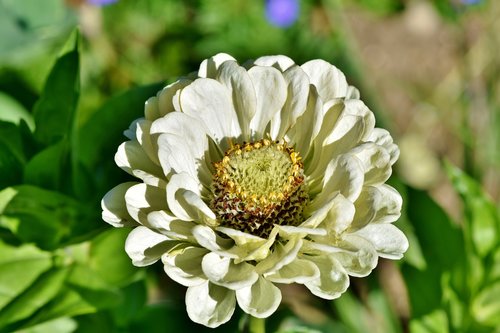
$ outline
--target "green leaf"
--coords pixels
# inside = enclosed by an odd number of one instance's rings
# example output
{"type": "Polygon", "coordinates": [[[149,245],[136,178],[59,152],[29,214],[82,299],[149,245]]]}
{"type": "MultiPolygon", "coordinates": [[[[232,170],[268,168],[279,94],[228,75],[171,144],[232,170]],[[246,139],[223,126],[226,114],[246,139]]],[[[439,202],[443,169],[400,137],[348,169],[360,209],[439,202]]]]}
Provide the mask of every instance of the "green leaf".
{"type": "Polygon", "coordinates": [[[68,171],[70,170],[68,145],[61,141],[48,147],[37,154],[27,163],[24,174],[24,183],[41,187],[52,190],[61,190],[72,185],[68,183],[68,171]]]}
{"type": "Polygon", "coordinates": [[[51,257],[49,253],[41,251],[32,245],[25,245],[18,247],[10,246],[0,242],[0,306],[0,311],[18,295],[25,290],[45,271],[51,267],[51,257]]]}
{"type": "Polygon", "coordinates": [[[125,286],[138,278],[140,271],[132,264],[130,259],[124,250],[125,241],[131,229],[125,228],[120,229],[114,228],[102,233],[93,240],[90,247],[90,251],[89,266],[105,281],[109,284],[119,287],[125,286]]]}
{"type": "Polygon", "coordinates": [[[19,124],[20,120],[23,119],[29,125],[30,129],[34,129],[34,123],[33,118],[29,112],[18,102],[13,98],[6,94],[0,91],[0,120],[16,124],[19,124]]]}
{"type": "Polygon", "coordinates": [[[68,278],[68,285],[81,296],[83,300],[97,309],[103,309],[113,307],[120,303],[121,299],[121,295],[117,288],[108,284],[96,273],[87,266],[75,264],[72,267],[71,272],[68,278]]]}
{"type": "Polygon", "coordinates": [[[129,126],[132,121],[144,115],[144,106],[146,101],[149,97],[154,96],[163,87],[163,83],[152,84],[152,85],[136,87],[111,99],[91,116],[85,124],[79,129],[78,142],[79,157],[84,164],[91,169],[100,160],[106,160],[113,161],[113,157],[119,144],[125,140],[123,133],[129,126]]]}
{"type": "Polygon", "coordinates": [[[70,318],[65,317],[60,318],[45,322],[41,324],[14,332],[15,333],[48,333],[46,332],[55,333],[69,333],[73,332],[77,329],[77,325],[76,321],[70,318]]]}
{"type": "Polygon", "coordinates": [[[410,323],[410,332],[415,333],[445,333],[449,332],[448,325],[448,320],[445,311],[441,310],[436,310],[420,318],[411,320],[410,323]]]}
{"type": "Polygon", "coordinates": [[[92,217],[95,212],[89,211],[87,207],[79,202],[59,193],[42,189],[28,185],[22,185],[8,188],[0,192],[0,225],[8,229],[21,240],[25,242],[34,242],[40,247],[46,249],[55,249],[62,241],[70,241],[73,237],[88,231],[98,220],[92,217]]]}
{"type": "Polygon", "coordinates": [[[446,167],[448,175],[451,180],[454,187],[461,196],[465,206],[470,233],[470,237],[476,251],[483,258],[494,249],[499,242],[500,224],[500,218],[495,206],[482,189],[480,184],[461,170],[447,162],[446,167]]]}
{"type": "Polygon", "coordinates": [[[35,135],[36,140],[46,146],[53,144],[64,139],[68,141],[71,137],[80,88],[79,67],[78,34],[74,33],[70,39],[73,40],[73,48],[62,56],[57,60],[48,77],[44,88],[40,98],[36,104],[33,111],[36,126],[35,135]]]}
{"type": "Polygon", "coordinates": [[[490,285],[483,289],[476,297],[473,301],[472,306],[472,312],[475,319],[482,324],[487,325],[492,327],[496,327],[500,326],[500,281],[499,281],[490,285]]]}
{"type": "Polygon", "coordinates": [[[408,289],[413,316],[418,318],[435,310],[441,308],[443,296],[441,281],[443,274],[449,272],[453,278],[449,281],[462,299],[467,298],[468,288],[466,284],[464,240],[460,229],[453,223],[442,209],[424,192],[408,188],[408,217],[412,223],[420,243],[427,266],[423,271],[405,264],[402,268],[407,285],[412,287],[408,289]]]}
{"type": "Polygon", "coordinates": [[[131,322],[136,319],[138,315],[144,308],[146,304],[147,298],[147,292],[146,285],[144,280],[140,280],[129,285],[122,290],[123,298],[122,302],[116,307],[112,311],[114,319],[118,326],[127,326],[131,322]]]}
{"type": "Polygon", "coordinates": [[[25,291],[6,306],[0,314],[0,327],[14,323],[30,316],[51,300],[55,296],[62,286],[68,272],[67,269],[53,269],[43,274],[25,291]]]}

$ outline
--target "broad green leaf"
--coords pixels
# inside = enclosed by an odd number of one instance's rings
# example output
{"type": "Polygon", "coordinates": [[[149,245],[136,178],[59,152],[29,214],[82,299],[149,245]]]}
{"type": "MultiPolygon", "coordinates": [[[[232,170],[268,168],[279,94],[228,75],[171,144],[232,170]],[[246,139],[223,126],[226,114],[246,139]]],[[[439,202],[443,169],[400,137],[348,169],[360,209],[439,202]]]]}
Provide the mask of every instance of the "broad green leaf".
{"type": "Polygon", "coordinates": [[[116,287],[108,284],[96,273],[88,267],[80,264],[74,264],[68,277],[68,285],[81,296],[83,300],[97,309],[103,309],[113,307],[120,303],[121,299],[121,295],[116,287]]]}
{"type": "Polygon", "coordinates": [[[24,174],[24,183],[37,186],[51,190],[61,190],[65,188],[67,189],[72,184],[68,184],[68,173],[71,173],[71,167],[69,163],[69,156],[68,145],[61,141],[48,147],[37,154],[27,163],[24,174]]]}
{"type": "Polygon", "coordinates": [[[434,311],[420,318],[416,319],[412,319],[410,322],[410,333],[445,333],[449,332],[448,325],[448,321],[447,316],[444,310],[434,310],[434,311]]]}
{"type": "Polygon", "coordinates": [[[119,229],[113,228],[102,233],[91,242],[90,251],[89,266],[105,281],[109,284],[117,287],[121,287],[128,284],[137,279],[140,272],[135,266],[133,266],[130,259],[124,250],[125,242],[130,230],[126,228],[119,229]]]}
{"type": "Polygon", "coordinates": [[[52,264],[50,254],[42,251],[31,245],[25,245],[18,247],[10,246],[0,242],[0,311],[18,295],[29,287],[42,273],[50,268],[52,264]]]}
{"type": "Polygon", "coordinates": [[[457,167],[456,167],[447,162],[446,169],[454,187],[461,196],[464,202],[466,213],[468,220],[471,240],[477,252],[482,258],[493,250],[499,242],[500,220],[497,210],[495,206],[482,189],[480,184],[457,167]]]}
{"type": "Polygon", "coordinates": [[[496,327],[500,326],[500,281],[498,281],[488,286],[478,294],[472,303],[472,312],[475,319],[479,322],[485,325],[496,327]]]}
{"type": "Polygon", "coordinates": [[[407,213],[420,243],[427,266],[425,270],[420,270],[405,264],[403,268],[403,274],[408,285],[408,289],[413,316],[418,318],[441,307],[443,293],[441,283],[441,276],[448,271],[452,277],[450,282],[461,297],[469,291],[466,285],[464,240],[461,231],[449,218],[446,214],[425,192],[409,189],[407,213]]]}
{"type": "Polygon", "coordinates": [[[8,229],[20,239],[25,242],[34,242],[40,247],[46,249],[56,248],[60,243],[70,241],[72,237],[96,227],[93,223],[97,223],[97,218],[92,218],[94,212],[88,211],[88,207],[62,194],[27,185],[22,185],[5,189],[0,192],[0,225],[8,229]]]}
{"type": "Polygon", "coordinates": [[[63,317],[70,317],[98,312],[98,308],[87,301],[77,292],[70,287],[64,286],[54,298],[39,311],[38,311],[36,316],[32,317],[26,326],[33,325],[43,322],[52,320],[63,317]]]}
{"type": "Polygon", "coordinates": [[[370,327],[367,325],[367,321],[359,319],[367,316],[366,310],[358,300],[348,291],[339,298],[333,301],[332,303],[338,315],[340,320],[349,328],[349,332],[356,333],[361,333],[370,331],[370,327]]]}
{"type": "Polygon", "coordinates": [[[7,305],[0,313],[0,327],[10,324],[28,317],[44,306],[47,303],[56,295],[62,286],[68,272],[67,269],[53,269],[44,273],[26,290],[7,305]]]}
{"type": "Polygon", "coordinates": [[[55,333],[70,333],[76,331],[77,327],[76,321],[70,318],[66,317],[60,318],[45,322],[32,327],[27,328],[19,330],[13,333],[48,333],[46,332],[55,333]]]}
{"type": "Polygon", "coordinates": [[[79,96],[80,85],[79,68],[78,35],[75,33],[71,38],[74,42],[72,50],[64,54],[57,60],[48,77],[44,88],[40,98],[36,104],[33,111],[36,126],[35,133],[36,139],[42,144],[46,146],[53,144],[61,140],[70,140],[79,96]]]}
{"type": "Polygon", "coordinates": [[[163,83],[158,83],[152,85],[136,87],[111,99],[91,116],[83,126],[79,129],[78,142],[79,159],[88,167],[93,167],[100,160],[113,161],[114,155],[119,144],[126,139],[123,134],[133,120],[144,116],[144,105],[148,98],[155,95],[162,87],[163,83]]]}
{"type": "Polygon", "coordinates": [[[21,182],[22,176],[22,171],[23,167],[22,163],[11,150],[8,145],[0,141],[0,175],[2,175],[0,178],[0,189],[7,187],[7,186],[14,185],[21,182]]]}
{"type": "Polygon", "coordinates": [[[147,298],[147,292],[146,285],[144,279],[139,281],[135,282],[122,289],[123,298],[121,303],[116,307],[112,309],[112,312],[114,319],[118,326],[125,326],[136,319],[138,315],[144,308],[146,304],[147,298]]]}

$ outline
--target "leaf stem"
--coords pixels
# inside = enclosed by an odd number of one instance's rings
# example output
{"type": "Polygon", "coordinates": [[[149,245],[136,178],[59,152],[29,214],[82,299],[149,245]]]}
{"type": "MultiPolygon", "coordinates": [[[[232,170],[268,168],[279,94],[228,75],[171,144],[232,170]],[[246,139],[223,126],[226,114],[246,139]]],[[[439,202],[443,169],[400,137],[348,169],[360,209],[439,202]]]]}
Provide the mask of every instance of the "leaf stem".
{"type": "Polygon", "coordinates": [[[261,318],[257,318],[252,316],[249,316],[249,332],[252,333],[265,333],[265,319],[261,318]]]}

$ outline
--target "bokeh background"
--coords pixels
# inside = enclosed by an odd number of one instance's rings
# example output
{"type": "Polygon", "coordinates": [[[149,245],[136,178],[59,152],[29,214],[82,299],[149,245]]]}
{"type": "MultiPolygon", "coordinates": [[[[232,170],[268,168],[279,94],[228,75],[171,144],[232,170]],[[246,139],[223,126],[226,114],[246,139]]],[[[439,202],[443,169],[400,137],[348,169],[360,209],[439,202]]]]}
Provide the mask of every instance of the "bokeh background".
{"type": "MultiPolygon", "coordinates": [[[[264,55],[286,54],[300,64],[319,57],[336,65],[361,92],[362,99],[376,114],[377,126],[389,129],[402,151],[390,183],[403,193],[405,204],[402,218],[397,224],[410,238],[410,249],[401,263],[382,260],[370,278],[352,279],[352,288],[340,299],[328,302],[316,298],[298,286],[283,286],[284,301],[278,312],[266,322],[269,332],[500,332],[500,249],[498,204],[500,195],[500,6],[498,0],[141,0],[0,0],[0,332],[177,332],[183,329],[211,331],[188,321],[183,304],[184,290],[163,275],[161,264],[141,269],[133,267],[122,249],[128,230],[113,229],[101,220],[100,199],[112,186],[131,178],[114,165],[113,156],[130,122],[142,114],[144,101],[167,83],[196,70],[202,60],[220,52],[229,53],[241,62],[264,55]]],[[[231,322],[216,330],[223,332],[245,331],[245,317],[239,312],[231,322]]]]}

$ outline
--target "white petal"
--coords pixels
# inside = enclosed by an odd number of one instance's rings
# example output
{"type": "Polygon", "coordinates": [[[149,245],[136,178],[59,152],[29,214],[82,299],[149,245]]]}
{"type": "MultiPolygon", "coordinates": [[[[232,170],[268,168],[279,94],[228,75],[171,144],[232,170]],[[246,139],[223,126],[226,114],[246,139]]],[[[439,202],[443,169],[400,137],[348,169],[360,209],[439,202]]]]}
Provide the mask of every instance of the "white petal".
{"type": "Polygon", "coordinates": [[[159,99],[155,96],[151,97],[146,101],[145,106],[145,110],[144,112],[146,120],[150,121],[154,121],[156,119],[161,117],[159,109],[158,100],[159,99]]]}
{"type": "Polygon", "coordinates": [[[389,154],[391,158],[390,159],[391,165],[395,163],[399,156],[400,151],[397,145],[393,143],[393,140],[390,134],[387,130],[379,128],[374,128],[367,141],[371,141],[385,148],[389,154]]]}
{"type": "Polygon", "coordinates": [[[283,267],[279,270],[271,274],[266,275],[266,279],[272,282],[277,283],[283,283],[287,284],[294,283],[298,283],[303,284],[307,282],[319,278],[320,272],[316,265],[311,262],[307,260],[301,259],[295,259],[295,260],[283,267]]]}
{"type": "Polygon", "coordinates": [[[172,169],[179,173],[186,172],[195,178],[201,177],[203,182],[208,182],[207,177],[210,172],[204,162],[204,156],[208,148],[208,141],[204,125],[197,119],[180,112],[173,112],[159,119],[152,123],[151,128],[151,135],[158,134],[158,152],[160,163],[165,174],[169,174],[172,169]]]}
{"type": "Polygon", "coordinates": [[[355,207],[353,203],[345,198],[341,193],[335,199],[332,207],[329,211],[325,219],[324,223],[329,233],[337,234],[341,233],[351,226],[351,224],[355,215],[355,207]]]}
{"type": "Polygon", "coordinates": [[[233,105],[238,117],[239,125],[243,136],[243,140],[250,140],[250,122],[255,114],[257,105],[257,100],[255,90],[249,75],[245,68],[241,67],[234,61],[226,61],[219,67],[216,79],[225,85],[225,86],[231,93],[233,105]]]}
{"type": "Polygon", "coordinates": [[[343,241],[337,247],[341,251],[331,254],[344,268],[349,275],[357,277],[363,277],[368,275],[376,267],[378,260],[378,256],[374,247],[371,243],[364,238],[354,234],[343,235],[343,241]]]}
{"type": "Polygon", "coordinates": [[[158,154],[158,146],[156,142],[152,140],[153,136],[152,136],[150,131],[152,123],[148,120],[138,120],[136,128],[136,138],[139,143],[144,151],[152,162],[157,165],[160,165],[158,154]]]}
{"type": "Polygon", "coordinates": [[[391,224],[370,224],[354,233],[356,235],[364,238],[373,244],[379,255],[382,257],[390,259],[398,259],[402,258],[403,254],[408,248],[409,244],[407,239],[403,232],[393,225],[391,224]]]}
{"type": "Polygon", "coordinates": [[[234,57],[224,53],[220,53],[215,55],[210,58],[204,60],[201,64],[198,72],[198,76],[204,78],[215,78],[217,74],[219,68],[224,62],[229,61],[235,61],[234,57]]]}
{"type": "Polygon", "coordinates": [[[324,179],[324,183],[322,191],[313,201],[324,202],[325,198],[329,198],[332,193],[338,192],[351,201],[355,201],[361,192],[364,181],[364,171],[360,162],[356,157],[348,155],[345,155],[329,164],[325,172],[324,179]]]}
{"type": "Polygon", "coordinates": [[[306,109],[297,119],[294,125],[287,131],[286,136],[288,141],[295,146],[295,150],[299,152],[303,158],[306,158],[311,148],[313,141],[318,134],[321,128],[323,120],[323,102],[318,95],[315,87],[310,85],[309,96],[306,109]]]}
{"type": "Polygon", "coordinates": [[[258,275],[255,271],[254,266],[244,262],[237,264],[236,265],[232,259],[226,257],[222,257],[215,253],[211,252],[204,256],[202,262],[202,268],[207,278],[213,283],[230,289],[235,290],[250,286],[258,279],[258,275]]]}
{"type": "Polygon", "coordinates": [[[262,277],[259,277],[258,281],[250,287],[243,288],[236,291],[236,298],[240,307],[247,313],[258,318],[266,318],[275,312],[281,302],[282,297],[281,292],[274,284],[262,277]]]}
{"type": "Polygon", "coordinates": [[[285,71],[294,65],[295,65],[294,61],[290,58],[286,56],[282,55],[277,55],[273,56],[264,56],[259,58],[254,61],[254,64],[258,66],[265,66],[274,67],[283,72],[285,71]]]}
{"type": "Polygon", "coordinates": [[[237,248],[236,252],[241,253],[241,256],[235,260],[236,263],[244,261],[259,260],[266,258],[269,254],[271,246],[273,245],[278,232],[277,228],[273,229],[267,239],[256,236],[234,229],[223,227],[218,227],[216,230],[228,236],[233,239],[236,245],[235,248],[237,248]]]}
{"type": "Polygon", "coordinates": [[[128,189],[133,186],[139,184],[134,182],[127,182],[119,185],[110,190],[103,198],[101,202],[102,212],[102,219],[106,222],[110,224],[115,227],[121,227],[136,226],[137,222],[131,217],[127,210],[125,199],[125,194],[128,189]]]}
{"type": "Polygon", "coordinates": [[[186,293],[186,307],[189,318],[193,321],[211,328],[217,327],[230,320],[234,312],[236,302],[234,294],[234,291],[218,286],[206,281],[205,283],[195,286],[189,287],[186,293]]]}
{"type": "Polygon", "coordinates": [[[234,243],[233,241],[225,238],[223,238],[216,234],[213,229],[205,225],[197,225],[193,230],[193,235],[198,243],[205,248],[222,256],[230,258],[237,258],[240,256],[233,250],[234,243]]]}
{"type": "Polygon", "coordinates": [[[259,273],[259,274],[272,273],[279,270],[279,269],[295,260],[300,249],[302,245],[302,239],[296,238],[290,240],[284,245],[281,243],[276,243],[274,247],[273,251],[268,257],[257,264],[256,269],[259,273]]]}
{"type": "Polygon", "coordinates": [[[188,79],[183,78],[175,82],[170,84],[162,89],[157,95],[158,101],[158,109],[159,117],[155,118],[156,119],[166,115],[171,112],[175,110],[179,111],[181,110],[173,105],[178,104],[178,100],[174,102],[174,98],[180,90],[190,84],[193,81],[188,79]]]}
{"type": "Polygon", "coordinates": [[[164,254],[163,254],[161,258],[164,265],[164,271],[171,279],[182,285],[189,287],[203,284],[207,279],[203,273],[201,265],[203,257],[209,252],[205,249],[192,246],[182,247],[184,246],[179,246],[164,254]]]}
{"type": "Polygon", "coordinates": [[[349,285],[349,278],[345,270],[339,262],[330,256],[310,256],[309,260],[315,264],[320,272],[320,276],[316,279],[306,282],[305,285],[313,294],[319,297],[330,300],[340,297],[341,294],[346,291],[349,285]]]}
{"type": "Polygon", "coordinates": [[[147,224],[147,214],[152,211],[161,210],[166,208],[165,201],[166,203],[166,194],[164,189],[162,189],[142,183],[129,187],[125,194],[125,201],[127,206],[127,210],[131,217],[138,222],[147,224]]]}
{"type": "MultiPolygon", "coordinates": [[[[218,143],[225,142],[230,138],[237,137],[241,134],[241,131],[235,132],[238,123],[238,119],[234,109],[230,93],[228,89],[216,80],[210,79],[198,79],[181,91],[180,98],[181,107],[183,112],[193,117],[198,119],[205,125],[207,133],[218,143]]],[[[224,150],[229,147],[222,146],[224,150]]]]}
{"type": "Polygon", "coordinates": [[[152,161],[149,158],[137,140],[132,141],[126,141],[120,145],[115,156],[115,163],[122,169],[128,173],[141,179],[146,183],[155,186],[163,183],[163,179],[164,177],[162,169],[152,161]]]}
{"type": "Polygon", "coordinates": [[[156,211],[150,212],[147,216],[147,223],[143,222],[144,225],[154,230],[155,231],[165,235],[171,239],[187,241],[193,241],[194,239],[192,236],[192,230],[196,225],[195,223],[187,221],[180,220],[170,212],[163,210],[160,211],[156,211]]]}
{"type": "Polygon", "coordinates": [[[200,197],[200,185],[195,178],[192,177],[185,173],[181,173],[172,175],[166,189],[167,200],[168,206],[174,215],[178,217],[179,219],[188,221],[195,220],[215,219],[215,215],[200,197]]]}
{"type": "Polygon", "coordinates": [[[401,195],[393,188],[386,184],[375,187],[370,186],[364,187],[359,197],[355,202],[356,212],[351,229],[355,230],[360,229],[370,223],[388,223],[396,221],[401,216],[402,200],[401,195]]]}
{"type": "Polygon", "coordinates": [[[379,185],[385,183],[390,176],[392,172],[390,161],[390,156],[386,149],[379,145],[369,142],[352,149],[350,153],[354,155],[362,162],[365,173],[365,186],[374,185],[379,185]]]}
{"type": "Polygon", "coordinates": [[[263,67],[257,66],[251,68],[248,72],[254,86],[257,100],[257,105],[255,114],[250,123],[250,130],[251,128],[253,138],[259,139],[263,137],[266,127],[272,118],[281,111],[286,99],[287,93],[287,86],[282,74],[276,69],[272,67],[263,67]]]}
{"type": "Polygon", "coordinates": [[[287,98],[280,114],[280,120],[279,124],[273,126],[271,130],[277,131],[276,130],[277,125],[279,125],[279,131],[276,133],[271,132],[271,137],[283,138],[288,129],[292,127],[296,122],[298,117],[299,117],[306,111],[308,102],[310,89],[309,84],[309,78],[299,66],[293,66],[285,71],[283,75],[288,87],[287,98]]]}
{"type": "Polygon", "coordinates": [[[352,86],[348,86],[345,98],[348,99],[360,99],[360,93],[358,89],[356,87],[352,86]]]}
{"type": "Polygon", "coordinates": [[[125,243],[125,251],[132,260],[133,265],[140,267],[150,265],[154,263],[166,252],[172,247],[173,243],[165,236],[158,233],[154,232],[148,228],[140,226],[132,230],[128,236],[125,243]]]}
{"type": "Polygon", "coordinates": [[[342,98],[347,95],[348,85],[344,74],[334,66],[323,60],[317,59],[305,63],[301,66],[310,78],[311,83],[317,87],[320,97],[325,101],[337,98],[342,98]]]}

